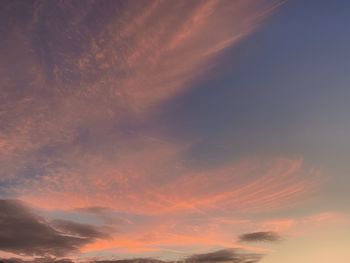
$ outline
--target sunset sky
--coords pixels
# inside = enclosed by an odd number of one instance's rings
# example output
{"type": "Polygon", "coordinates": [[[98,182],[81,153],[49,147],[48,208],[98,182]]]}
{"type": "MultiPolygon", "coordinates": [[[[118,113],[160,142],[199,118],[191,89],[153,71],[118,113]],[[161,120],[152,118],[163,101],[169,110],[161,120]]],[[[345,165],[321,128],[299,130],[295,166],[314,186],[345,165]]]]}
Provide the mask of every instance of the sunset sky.
{"type": "Polygon", "coordinates": [[[258,263],[309,263],[350,262],[350,102],[350,70],[349,0],[163,0],[84,0],[68,1],[0,0],[0,259],[10,262],[125,262],[162,263],[179,260],[190,263],[207,262],[258,263]]]}

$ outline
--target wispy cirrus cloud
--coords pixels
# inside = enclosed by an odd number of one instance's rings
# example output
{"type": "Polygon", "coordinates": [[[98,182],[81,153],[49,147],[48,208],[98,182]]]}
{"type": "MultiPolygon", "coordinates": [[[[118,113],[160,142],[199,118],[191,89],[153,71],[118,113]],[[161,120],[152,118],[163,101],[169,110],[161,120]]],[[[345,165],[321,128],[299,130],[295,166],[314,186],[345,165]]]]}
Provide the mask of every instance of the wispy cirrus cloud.
{"type": "Polygon", "coordinates": [[[195,212],[222,211],[228,209],[235,209],[239,211],[261,211],[282,206],[306,192],[314,187],[313,177],[318,176],[313,170],[309,170],[303,167],[302,160],[271,160],[270,163],[257,160],[248,160],[226,167],[204,171],[192,171],[184,167],[172,169],[171,176],[161,178],[157,176],[166,172],[167,164],[179,161],[171,152],[168,160],[165,152],[161,151],[156,156],[151,156],[153,149],[148,149],[138,160],[137,153],[130,155],[131,159],[121,163],[115,162],[113,164],[99,159],[88,159],[88,164],[84,162],[81,167],[47,175],[33,182],[23,181],[21,185],[27,185],[27,190],[18,190],[18,194],[30,202],[35,203],[43,207],[65,209],[94,206],[106,206],[119,211],[150,215],[155,214],[174,213],[184,211],[195,212]],[[139,163],[138,167],[128,166],[134,162],[139,163]],[[65,194],[65,199],[58,198],[65,194]],[[157,162],[150,161],[156,158],[157,162]],[[304,176],[308,180],[302,180],[304,176]]]}
{"type": "MultiPolygon", "coordinates": [[[[242,214],[255,213],[292,205],[314,188],[317,171],[306,166],[301,158],[279,158],[249,157],[202,170],[192,166],[186,153],[193,141],[172,140],[163,134],[161,125],[153,118],[153,113],[162,111],[162,104],[191,88],[193,83],[201,80],[219,63],[218,56],[226,49],[233,46],[260,26],[262,22],[274,9],[278,1],[146,1],[142,2],[124,1],[51,2],[39,1],[4,3],[1,9],[1,30],[5,40],[0,47],[0,83],[2,90],[0,97],[0,194],[21,199],[48,212],[59,210],[67,214],[72,211],[94,215],[119,231],[108,240],[99,234],[101,229],[65,220],[43,222],[25,213],[34,225],[42,230],[45,235],[37,237],[36,242],[41,247],[47,235],[52,237],[49,242],[37,251],[25,242],[22,248],[16,246],[15,239],[21,239],[23,233],[13,232],[12,247],[2,249],[21,254],[31,251],[33,255],[58,255],[79,249],[87,253],[106,250],[157,251],[174,246],[231,247],[235,230],[225,231],[218,222],[218,216],[224,224],[239,222],[242,214]],[[56,241],[62,243],[55,248],[56,241]]],[[[197,261],[206,256],[188,258],[197,261]]],[[[226,251],[225,253],[234,259],[234,254],[226,251]]]]}
{"type": "Polygon", "coordinates": [[[120,3],[107,1],[100,3],[91,1],[82,8],[81,3],[74,4],[42,1],[23,3],[5,3],[2,7],[2,28],[6,40],[1,49],[1,58],[0,71],[2,91],[1,100],[1,121],[6,124],[0,134],[0,147],[2,170],[2,178],[14,178],[23,172],[23,166],[37,166],[42,162],[40,154],[44,149],[59,147],[68,148],[79,136],[82,130],[89,130],[94,133],[99,133],[99,127],[111,131],[126,121],[148,113],[151,107],[190,87],[190,82],[194,81],[210,67],[209,61],[220,51],[232,45],[253,30],[264,15],[268,13],[273,5],[268,1],[262,3],[254,0],[234,2],[210,0],[212,1],[140,2],[125,1],[120,3]],[[10,18],[22,12],[26,14],[14,21],[10,18]],[[97,22],[89,24],[89,18],[97,22]]]}

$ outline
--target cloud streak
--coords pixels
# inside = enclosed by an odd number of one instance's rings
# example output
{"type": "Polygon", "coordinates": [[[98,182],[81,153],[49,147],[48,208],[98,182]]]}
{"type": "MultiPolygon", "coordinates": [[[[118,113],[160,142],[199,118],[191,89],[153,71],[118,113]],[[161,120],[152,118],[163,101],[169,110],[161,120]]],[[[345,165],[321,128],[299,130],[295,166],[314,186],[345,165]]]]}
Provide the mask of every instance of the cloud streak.
{"type": "Polygon", "coordinates": [[[209,253],[203,254],[193,255],[189,257],[184,261],[190,263],[204,262],[202,263],[218,262],[222,262],[243,263],[255,263],[260,261],[262,257],[262,255],[254,254],[240,254],[235,252],[237,251],[228,249],[223,249],[225,250],[221,250],[209,253]]]}
{"type": "Polygon", "coordinates": [[[281,240],[281,236],[276,233],[272,231],[263,231],[259,232],[247,233],[239,236],[239,240],[242,242],[276,242],[281,240]]]}

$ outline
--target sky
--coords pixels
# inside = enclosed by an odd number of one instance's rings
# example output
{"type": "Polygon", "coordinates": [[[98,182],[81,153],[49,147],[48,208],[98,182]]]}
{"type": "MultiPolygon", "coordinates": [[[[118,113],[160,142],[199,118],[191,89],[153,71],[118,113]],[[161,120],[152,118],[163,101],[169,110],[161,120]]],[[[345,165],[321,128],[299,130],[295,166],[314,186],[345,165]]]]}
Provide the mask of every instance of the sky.
{"type": "Polygon", "coordinates": [[[77,262],[162,263],[180,261],[187,263],[212,262],[253,263],[349,262],[350,226],[349,192],[350,118],[349,98],[350,38],[348,33],[350,2],[342,0],[194,0],[188,1],[124,0],[76,1],[0,0],[0,257],[6,262],[77,262]]]}

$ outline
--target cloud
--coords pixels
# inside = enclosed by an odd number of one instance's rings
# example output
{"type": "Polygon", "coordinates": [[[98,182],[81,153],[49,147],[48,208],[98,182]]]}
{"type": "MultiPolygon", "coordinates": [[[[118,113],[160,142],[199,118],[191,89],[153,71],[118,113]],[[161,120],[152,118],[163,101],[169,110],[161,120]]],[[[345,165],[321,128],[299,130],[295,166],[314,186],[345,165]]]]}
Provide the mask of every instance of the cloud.
{"type": "Polygon", "coordinates": [[[110,260],[100,260],[92,262],[90,263],[166,263],[170,261],[165,261],[149,258],[137,258],[135,259],[128,259],[110,260]]]}
{"type": "Polygon", "coordinates": [[[232,244],[231,237],[236,233],[229,233],[212,219],[211,215],[222,217],[228,222],[240,213],[266,211],[293,203],[312,189],[314,171],[305,167],[303,161],[297,158],[245,159],[202,170],[191,166],[191,157],[185,153],[193,141],[176,141],[163,134],[164,127],[160,127],[153,118],[167,101],[188,90],[218,64],[218,55],[254,31],[274,8],[275,1],[248,0],[242,1],[223,0],[195,1],[93,1],[69,3],[63,1],[5,2],[0,10],[1,28],[5,40],[0,46],[0,120],[4,127],[0,132],[0,194],[5,193],[47,210],[77,211],[82,216],[96,217],[107,224],[122,226],[119,233],[106,241],[104,234],[108,229],[62,220],[46,221],[35,216],[16,202],[11,205],[24,212],[28,221],[40,230],[31,243],[29,239],[33,234],[30,227],[20,231],[22,223],[18,217],[13,222],[6,221],[14,235],[6,236],[5,250],[23,254],[46,255],[59,255],[80,249],[86,252],[124,249],[128,251],[162,251],[162,244],[170,248],[174,245],[227,246],[232,244]],[[206,217],[199,223],[191,217],[206,217]]]}
{"type": "Polygon", "coordinates": [[[0,120],[6,127],[0,131],[0,152],[1,178],[15,180],[28,172],[26,167],[32,167],[32,173],[39,174],[55,165],[55,161],[66,151],[70,153],[76,151],[75,146],[81,146],[81,131],[87,131],[95,140],[86,143],[87,148],[92,150],[106,138],[116,140],[113,136],[121,123],[127,121],[144,119],[163,102],[188,89],[215,64],[212,60],[225,49],[235,44],[255,29],[270,11],[275,1],[221,1],[211,0],[207,1],[147,1],[143,2],[123,1],[112,1],[77,3],[35,1],[31,2],[5,2],[2,6],[1,14],[2,30],[5,41],[0,50],[0,84],[2,88],[2,94],[0,98],[0,120]],[[45,153],[50,150],[54,156],[48,159],[45,153]]]}
{"type": "Polygon", "coordinates": [[[26,260],[18,258],[12,258],[4,259],[2,262],[0,259],[0,263],[73,263],[75,262],[70,259],[60,259],[49,257],[46,257],[42,258],[35,258],[30,260],[26,260]]]}
{"type": "Polygon", "coordinates": [[[97,214],[97,215],[106,213],[111,211],[110,208],[101,206],[94,206],[92,207],[87,207],[81,208],[77,208],[76,211],[81,212],[93,214],[97,214]]]}
{"type": "Polygon", "coordinates": [[[79,248],[94,241],[99,238],[107,238],[107,235],[98,228],[94,226],[86,224],[82,224],[65,220],[57,220],[50,222],[36,215],[20,202],[15,200],[0,199],[0,250],[26,256],[63,256],[72,252],[77,252],[79,248]]]}
{"type": "Polygon", "coordinates": [[[106,237],[106,233],[102,232],[101,228],[92,227],[91,225],[74,222],[66,220],[59,220],[57,219],[50,222],[50,225],[60,231],[67,234],[73,235],[77,235],[82,237],[99,238],[104,238],[106,237]]]}
{"type": "MultiPolygon", "coordinates": [[[[119,2],[107,1],[69,4],[65,2],[5,3],[2,10],[2,17],[7,44],[1,47],[0,84],[4,89],[0,101],[0,120],[7,127],[0,132],[0,185],[4,185],[0,190],[48,209],[59,208],[67,209],[91,206],[109,207],[125,212],[153,214],[187,210],[208,210],[219,204],[221,209],[239,206],[239,202],[232,202],[237,197],[249,193],[242,204],[248,209],[260,207],[253,200],[262,200],[249,191],[262,187],[266,206],[273,206],[278,198],[284,199],[305,191],[309,185],[297,184],[283,185],[283,189],[275,194],[269,191],[273,186],[264,185],[262,181],[250,184],[242,194],[230,176],[237,178],[236,167],[223,167],[203,173],[191,169],[184,159],[186,149],[191,142],[176,142],[163,137],[159,131],[145,131],[144,123],[148,121],[154,111],[160,111],[163,103],[188,89],[216,65],[215,59],[221,52],[237,43],[256,29],[275,6],[276,1],[224,1],[211,0],[207,1],[171,1],[119,2]],[[196,184],[203,181],[207,188],[203,193],[196,184]],[[218,174],[218,180],[213,179],[212,174],[218,174]]],[[[245,167],[241,173],[250,173],[245,167]]]]}
{"type": "Polygon", "coordinates": [[[190,246],[205,247],[232,246],[232,237],[239,231],[250,231],[261,225],[253,226],[251,222],[241,227],[235,225],[231,226],[216,222],[215,218],[220,217],[228,222],[237,219],[248,219],[251,213],[267,211],[295,203],[313,187],[313,173],[304,167],[302,160],[289,160],[281,159],[264,161],[254,160],[247,160],[230,164],[226,167],[198,171],[194,171],[186,167],[174,167],[178,157],[166,143],[144,143],[141,150],[127,150],[124,155],[110,161],[87,158],[81,163],[74,158],[69,159],[70,169],[47,175],[40,180],[39,178],[22,185],[23,190],[18,192],[24,200],[47,210],[58,209],[65,211],[76,211],[79,217],[89,216],[97,219],[118,229],[118,233],[107,240],[97,240],[83,247],[83,254],[105,250],[127,253],[139,253],[147,251],[162,251],[163,247],[190,246]]]}
{"type": "Polygon", "coordinates": [[[262,242],[266,241],[271,242],[276,242],[281,240],[281,236],[275,232],[271,231],[261,231],[263,232],[259,232],[247,233],[239,236],[239,240],[243,242],[262,242]]]}
{"type": "Polygon", "coordinates": [[[223,249],[216,251],[207,253],[191,255],[183,259],[179,259],[175,261],[166,261],[149,258],[132,259],[124,260],[114,260],[96,261],[93,263],[172,263],[176,262],[180,263],[215,263],[220,262],[243,263],[255,263],[260,261],[263,255],[258,254],[254,254],[240,253],[233,249],[223,249]]]}
{"type": "Polygon", "coordinates": [[[314,179],[317,173],[305,167],[302,160],[274,159],[268,160],[248,159],[235,162],[222,167],[209,169],[204,171],[196,171],[182,164],[180,147],[171,144],[138,140],[134,143],[143,147],[139,149],[128,149],[123,156],[118,155],[109,155],[110,159],[96,158],[85,153],[82,162],[74,156],[68,159],[66,166],[71,168],[55,171],[33,181],[23,181],[19,193],[24,198],[40,207],[66,209],[95,206],[108,207],[123,212],[152,215],[185,211],[200,212],[228,209],[234,209],[240,211],[261,211],[279,207],[299,198],[314,187],[314,179]],[[132,163],[139,163],[135,167],[132,163]],[[60,198],[65,195],[65,199],[60,198]]]}
{"type": "Polygon", "coordinates": [[[197,263],[204,262],[202,263],[221,262],[242,263],[252,263],[259,262],[262,257],[262,255],[254,254],[241,254],[232,249],[222,249],[224,250],[220,250],[210,253],[193,255],[189,257],[184,261],[187,263],[197,263]]]}
{"type": "MultiPolygon", "coordinates": [[[[94,263],[216,263],[220,262],[241,263],[257,263],[262,259],[262,255],[258,254],[254,254],[240,253],[233,249],[224,249],[216,251],[202,254],[195,254],[183,259],[179,259],[175,261],[154,259],[152,258],[141,258],[127,259],[105,260],[88,260],[83,262],[94,263]]],[[[14,259],[6,259],[6,263],[44,263],[48,262],[57,263],[74,263],[71,259],[40,258],[29,260],[25,260],[13,258],[14,259]]]]}

